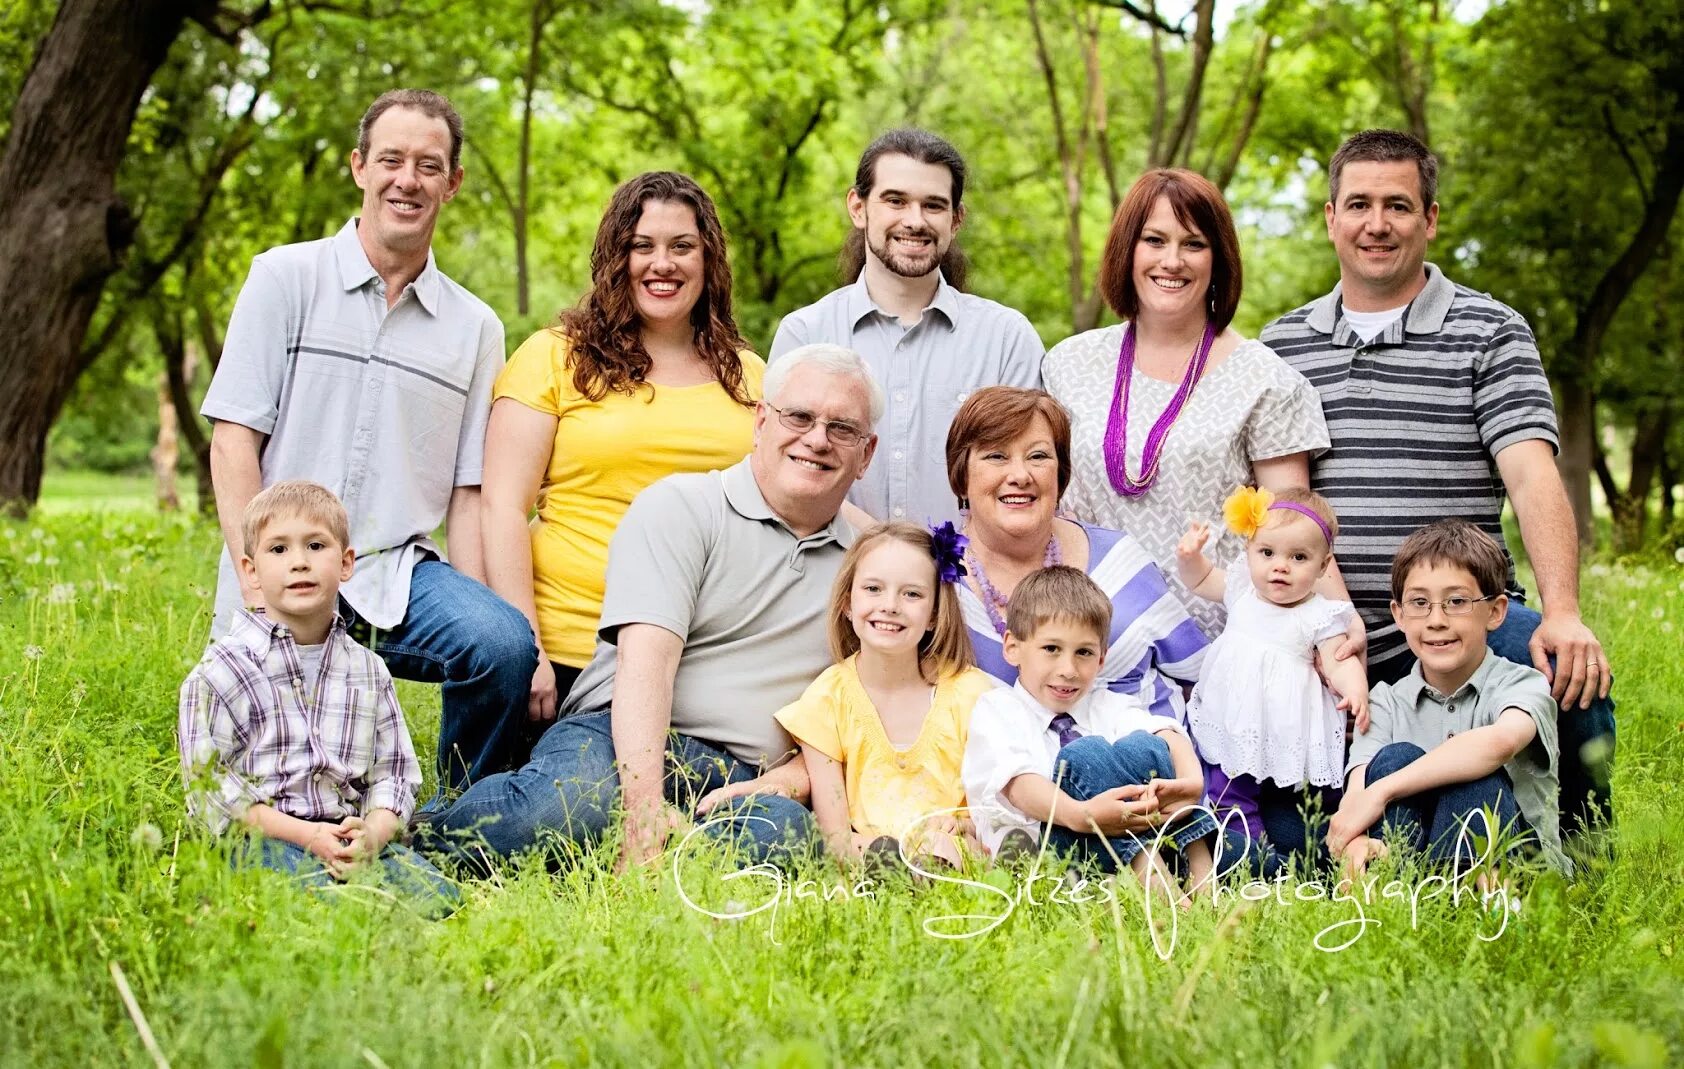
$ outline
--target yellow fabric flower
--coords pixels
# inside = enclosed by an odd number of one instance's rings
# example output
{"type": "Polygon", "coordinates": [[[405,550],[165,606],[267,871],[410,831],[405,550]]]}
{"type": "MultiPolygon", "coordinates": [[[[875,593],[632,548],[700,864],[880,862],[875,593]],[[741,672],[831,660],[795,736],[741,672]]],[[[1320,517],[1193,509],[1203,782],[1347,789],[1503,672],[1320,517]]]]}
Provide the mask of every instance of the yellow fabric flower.
{"type": "Polygon", "coordinates": [[[1247,486],[1241,486],[1228,496],[1223,505],[1223,517],[1228,528],[1249,540],[1255,535],[1267,518],[1267,512],[1275,497],[1269,490],[1247,486]]]}

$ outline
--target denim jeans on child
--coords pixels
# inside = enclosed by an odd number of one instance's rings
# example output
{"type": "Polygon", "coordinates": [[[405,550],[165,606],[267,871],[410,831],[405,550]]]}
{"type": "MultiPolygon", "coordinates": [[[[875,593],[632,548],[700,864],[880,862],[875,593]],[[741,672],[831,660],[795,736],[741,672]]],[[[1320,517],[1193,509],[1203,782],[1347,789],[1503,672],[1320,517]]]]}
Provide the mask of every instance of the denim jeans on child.
{"type": "MultiPolygon", "coordinates": [[[[474,865],[480,845],[497,855],[510,856],[545,842],[583,850],[595,844],[608,829],[621,794],[609,712],[562,718],[542,736],[524,768],[483,778],[417,832],[418,840],[474,865]]],[[[811,813],[799,803],[777,794],[732,798],[701,819],[708,836],[733,843],[748,861],[779,861],[814,849],[818,841],[811,813]]],[[[756,777],[756,770],[704,741],[675,733],[669,735],[664,788],[665,799],[687,813],[701,796],[720,786],[756,777]]]]}
{"type": "MultiPolygon", "coordinates": [[[[1516,804],[1512,781],[1502,768],[1473,781],[1442,785],[1390,803],[1368,833],[1373,838],[1401,837],[1406,845],[1438,863],[1454,859],[1458,869],[1468,866],[1480,857],[1474,838],[1487,838],[1499,831],[1526,833],[1529,829],[1516,804]],[[1497,828],[1490,827],[1484,817],[1487,810],[1496,818],[1497,828]]],[[[1371,785],[1426,755],[1419,746],[1403,742],[1386,745],[1370,760],[1365,773],[1365,784],[1371,785]]]]}
{"type": "MultiPolygon", "coordinates": [[[[459,906],[460,894],[457,886],[425,859],[400,844],[390,843],[382,851],[378,860],[379,878],[390,890],[428,915],[438,917],[450,914],[459,906]]],[[[231,859],[236,868],[260,867],[294,876],[301,886],[320,889],[340,885],[317,857],[304,848],[284,840],[253,836],[237,846],[231,859]]]]}
{"type": "Polygon", "coordinates": [[[373,632],[341,601],[340,607],[354,638],[379,654],[394,677],[442,685],[442,709],[438,755],[438,783],[450,790],[459,790],[488,775],[523,763],[522,741],[527,722],[527,699],[537,662],[537,647],[530,626],[520,612],[484,585],[436,559],[417,563],[412,575],[408,611],[404,621],[392,629],[373,632]]]}
{"type": "MultiPolygon", "coordinates": [[[[1156,735],[1138,730],[1112,743],[1094,735],[1077,739],[1059,750],[1053,781],[1072,798],[1083,802],[1113,788],[1175,777],[1173,762],[1167,743],[1156,735]]],[[[1089,862],[1107,872],[1117,871],[1118,865],[1130,862],[1143,848],[1152,844],[1161,834],[1162,843],[1178,850],[1216,831],[1216,822],[1206,813],[1199,812],[1173,825],[1170,831],[1149,830],[1104,840],[1098,833],[1078,833],[1055,824],[1048,833],[1049,847],[1078,861],[1089,862]]]]}

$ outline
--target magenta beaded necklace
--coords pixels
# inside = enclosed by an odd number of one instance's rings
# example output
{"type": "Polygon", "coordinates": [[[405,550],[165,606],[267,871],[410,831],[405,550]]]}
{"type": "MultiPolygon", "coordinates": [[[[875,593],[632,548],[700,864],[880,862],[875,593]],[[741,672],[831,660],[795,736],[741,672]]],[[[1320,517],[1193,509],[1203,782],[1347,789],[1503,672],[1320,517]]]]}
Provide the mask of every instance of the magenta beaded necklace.
{"type": "MultiPolygon", "coordinates": [[[[1008,629],[1003,613],[1009,603],[1009,598],[998,590],[990,581],[974,549],[967,549],[966,557],[982,597],[983,603],[991,624],[999,635],[1003,637],[1008,629]]],[[[1044,554],[1043,567],[1050,567],[1062,563],[1062,555],[1055,529],[1050,537],[1044,554]]]]}
{"type": "Polygon", "coordinates": [[[1132,498],[1145,494],[1156,480],[1166,438],[1201,377],[1216,335],[1214,325],[1207,322],[1203,336],[1188,365],[1179,388],[1164,411],[1152,425],[1142,453],[1142,468],[1139,480],[1130,478],[1127,471],[1128,410],[1135,359],[1135,336],[1132,322],[1125,326],[1119,357],[1117,375],[1104,443],[1104,457],[1110,482],[1117,493],[1132,498]]]}

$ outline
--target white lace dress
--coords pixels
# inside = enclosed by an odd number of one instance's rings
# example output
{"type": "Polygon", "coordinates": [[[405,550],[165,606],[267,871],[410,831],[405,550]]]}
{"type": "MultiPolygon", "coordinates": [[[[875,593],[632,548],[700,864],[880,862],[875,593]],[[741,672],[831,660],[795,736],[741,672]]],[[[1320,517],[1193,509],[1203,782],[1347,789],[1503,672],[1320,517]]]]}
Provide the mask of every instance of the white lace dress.
{"type": "Polygon", "coordinates": [[[1342,782],[1345,752],[1345,714],[1337,710],[1334,695],[1324,686],[1311,660],[1318,642],[1344,634],[1355,609],[1349,602],[1329,600],[1317,594],[1295,607],[1280,607],[1257,595],[1243,557],[1227,569],[1224,600],[1228,611],[1226,628],[1207,652],[1200,680],[1187,706],[1187,721],[1201,755],[1230,776],[1245,774],[1286,787],[1301,784],[1336,785],[1342,782]]]}

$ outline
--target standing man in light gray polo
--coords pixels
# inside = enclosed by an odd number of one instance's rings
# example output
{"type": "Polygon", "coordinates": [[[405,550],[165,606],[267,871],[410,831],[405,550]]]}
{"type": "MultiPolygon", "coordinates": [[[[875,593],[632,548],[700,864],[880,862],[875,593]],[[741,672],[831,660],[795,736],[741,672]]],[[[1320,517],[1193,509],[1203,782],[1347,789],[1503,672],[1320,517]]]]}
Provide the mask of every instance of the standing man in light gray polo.
{"type": "Polygon", "coordinates": [[[228,550],[222,556],[213,633],[223,633],[240,604],[262,607],[261,591],[241,588],[229,555],[241,552],[241,512],[260,488],[285,479],[308,479],[334,490],[347,509],[356,559],[354,576],[341,588],[341,607],[356,638],[381,656],[394,676],[444,685],[438,761],[441,787],[456,788],[515,761],[537,644],[523,616],[484,586],[478,505],[483,446],[493,380],[504,362],[503,328],[489,307],[437,270],[430,247],[439,211],[461,188],[462,119],[444,97],[426,90],[395,90],[380,97],[364,114],[349,165],[363,196],[362,211],[331,238],[274,248],[256,257],[228,325],[224,353],[200,411],[214,423],[211,460],[218,513],[228,550]],[[454,567],[430,536],[443,522],[454,567]]]}
{"type": "Polygon", "coordinates": [[[1510,559],[1507,615],[1487,643],[1499,656],[1543,671],[1559,704],[1561,827],[1566,832],[1608,810],[1615,727],[1608,657],[1578,612],[1578,539],[1571,506],[1554,460],[1558,438],[1552,394],[1531,329],[1522,315],[1491,297],[1453,282],[1425,257],[1439,220],[1437,160],[1424,144],[1404,131],[1368,130],[1350,137],[1330,160],[1326,227],[1340,264],[1340,283],[1332,292],[1266,325],[1260,339],[1317,387],[1332,445],[1312,462],[1311,485],[1334,505],[1341,525],[1336,564],[1369,631],[1369,681],[1389,684],[1407,675],[1413,660],[1392,615],[1390,574],[1393,558],[1407,535],[1430,522],[1449,517],[1465,518],[1504,545],[1501,517],[1505,494],[1511,502],[1539,589],[1543,613],[1526,606],[1510,559]]]}
{"type": "Polygon", "coordinates": [[[882,135],[865,150],[846,201],[854,229],[844,254],[845,274],[854,282],[783,318],[771,348],[771,362],[798,346],[820,342],[844,346],[862,354],[887,395],[888,408],[878,428],[880,446],[872,467],[848,499],[876,519],[935,523],[959,518],[944,464],[947,430],[962,401],[974,390],[994,384],[1039,388],[1044,345],[1024,315],[995,302],[963,292],[965,259],[953,240],[965,217],[962,199],[967,174],[964,160],[950,143],[920,129],[898,129],[882,135]]]}

